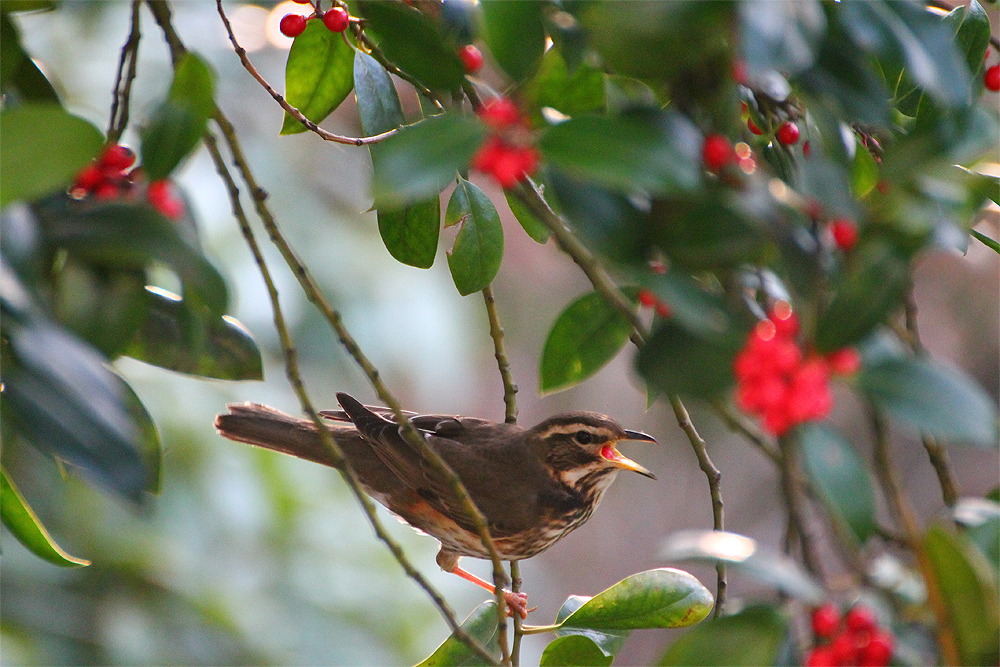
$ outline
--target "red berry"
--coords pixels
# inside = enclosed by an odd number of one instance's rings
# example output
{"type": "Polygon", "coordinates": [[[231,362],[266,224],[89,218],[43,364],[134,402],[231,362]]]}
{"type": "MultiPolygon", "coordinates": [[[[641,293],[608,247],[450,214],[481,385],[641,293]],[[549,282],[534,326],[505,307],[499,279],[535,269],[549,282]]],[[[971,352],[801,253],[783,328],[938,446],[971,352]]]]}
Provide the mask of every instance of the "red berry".
{"type": "Polygon", "coordinates": [[[118,186],[114,182],[108,181],[104,181],[96,187],[93,193],[96,199],[101,200],[107,200],[117,198],[120,194],[118,186]]]}
{"type": "Polygon", "coordinates": [[[135,163],[136,157],[134,152],[126,146],[118,145],[112,145],[107,148],[102,155],[99,161],[100,168],[119,173],[127,169],[135,163]]]}
{"type": "Polygon", "coordinates": [[[662,318],[668,318],[672,316],[672,312],[670,308],[666,303],[657,301],[655,311],[658,316],[662,318]]]}
{"type": "Polygon", "coordinates": [[[474,74],[480,70],[484,61],[483,56],[479,49],[471,44],[467,44],[459,50],[458,55],[463,64],[465,71],[469,74],[474,74]]]}
{"type": "Polygon", "coordinates": [[[508,98],[498,98],[484,104],[479,113],[480,117],[489,126],[494,129],[505,129],[522,121],[520,111],[515,103],[508,98]]]}
{"type": "Polygon", "coordinates": [[[713,134],[706,137],[702,150],[702,158],[705,165],[710,171],[718,171],[731,162],[735,161],[736,155],[732,146],[727,138],[718,134],[713,134]]]}
{"type": "Polygon", "coordinates": [[[851,250],[857,242],[859,234],[856,224],[852,220],[845,218],[839,218],[830,223],[830,229],[835,243],[842,251],[847,252],[851,250]]]}
{"type": "Polygon", "coordinates": [[[75,182],[74,187],[89,192],[98,186],[102,182],[104,177],[100,168],[95,164],[91,164],[86,167],[79,173],[75,182]]]}
{"type": "Polygon", "coordinates": [[[775,305],[768,318],[773,324],[775,328],[775,334],[780,337],[789,338],[796,336],[799,330],[799,323],[798,318],[787,301],[779,301],[775,305]]]}
{"type": "Polygon", "coordinates": [[[326,12],[323,16],[323,23],[331,32],[343,32],[347,27],[349,23],[349,13],[341,7],[337,6],[326,12]]]}
{"type": "Polygon", "coordinates": [[[752,119],[748,118],[747,123],[748,128],[753,134],[758,135],[762,135],[763,133],[762,131],[756,124],[752,119]]]}
{"type": "Polygon", "coordinates": [[[667,265],[660,261],[652,260],[649,264],[651,272],[658,275],[663,275],[667,273],[667,265]]]}
{"type": "Polygon", "coordinates": [[[827,646],[820,646],[812,649],[808,655],[805,663],[806,667],[836,667],[840,664],[836,660],[833,651],[827,646]]]}
{"type": "Polygon", "coordinates": [[[867,645],[861,650],[861,654],[859,662],[860,667],[885,667],[891,659],[894,647],[894,639],[892,634],[882,631],[877,631],[870,639],[867,645]]]}
{"type": "Polygon", "coordinates": [[[847,632],[843,632],[835,637],[828,646],[832,655],[836,665],[857,665],[859,651],[851,635],[847,632]]]}
{"type": "Polygon", "coordinates": [[[810,157],[811,153],[811,146],[809,141],[805,141],[802,148],[803,152],[804,157],[810,157]]]}
{"type": "Polygon", "coordinates": [[[745,62],[741,60],[736,60],[732,63],[731,74],[734,82],[741,85],[747,85],[747,75],[745,62]]]}
{"type": "Polygon", "coordinates": [[[877,628],[877,620],[875,614],[868,608],[862,605],[855,605],[845,614],[845,623],[848,630],[855,633],[865,631],[871,632],[877,628]]]}
{"type": "Polygon", "coordinates": [[[984,77],[984,84],[987,89],[994,92],[1000,91],[1000,65],[994,65],[986,70],[984,77]]]}
{"type": "Polygon", "coordinates": [[[812,615],[812,628],[814,633],[817,637],[828,638],[833,636],[839,627],[841,622],[841,617],[838,609],[833,603],[827,603],[816,609],[812,615]]]}
{"type": "Polygon", "coordinates": [[[301,34],[306,29],[306,18],[298,14],[286,14],[281,20],[279,24],[280,31],[286,36],[290,38],[294,38],[301,34]]]}
{"type": "Polygon", "coordinates": [[[833,373],[839,375],[851,375],[857,372],[861,366],[861,357],[856,348],[849,347],[837,350],[827,355],[827,361],[833,373]]]}
{"type": "Polygon", "coordinates": [[[784,123],[777,131],[776,136],[780,143],[787,145],[795,144],[799,140],[800,132],[795,124],[789,121],[784,123]]]}
{"type": "Polygon", "coordinates": [[[524,147],[510,146],[497,136],[490,136],[473,157],[472,166],[479,171],[493,175],[502,188],[509,188],[516,184],[523,177],[526,172],[532,172],[537,165],[538,154],[535,148],[530,146],[524,147]]]}
{"type": "Polygon", "coordinates": [[[641,289],[638,294],[638,301],[642,307],[652,308],[657,302],[657,298],[653,292],[647,289],[641,289]]]}
{"type": "Polygon", "coordinates": [[[147,190],[147,199],[160,213],[169,218],[173,219],[177,219],[183,216],[184,212],[184,207],[183,203],[174,191],[172,183],[166,179],[151,182],[147,190]]]}

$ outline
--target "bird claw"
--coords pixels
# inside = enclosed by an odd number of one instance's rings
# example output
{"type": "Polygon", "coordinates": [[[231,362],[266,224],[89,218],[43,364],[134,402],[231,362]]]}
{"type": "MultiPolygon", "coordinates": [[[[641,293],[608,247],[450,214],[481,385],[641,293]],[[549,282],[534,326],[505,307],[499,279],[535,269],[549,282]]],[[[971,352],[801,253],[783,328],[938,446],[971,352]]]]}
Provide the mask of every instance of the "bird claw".
{"type": "Polygon", "coordinates": [[[538,607],[527,609],[527,594],[522,592],[515,593],[510,591],[504,590],[504,597],[507,607],[507,615],[512,618],[516,612],[522,619],[526,619],[528,612],[533,611],[538,607]]]}

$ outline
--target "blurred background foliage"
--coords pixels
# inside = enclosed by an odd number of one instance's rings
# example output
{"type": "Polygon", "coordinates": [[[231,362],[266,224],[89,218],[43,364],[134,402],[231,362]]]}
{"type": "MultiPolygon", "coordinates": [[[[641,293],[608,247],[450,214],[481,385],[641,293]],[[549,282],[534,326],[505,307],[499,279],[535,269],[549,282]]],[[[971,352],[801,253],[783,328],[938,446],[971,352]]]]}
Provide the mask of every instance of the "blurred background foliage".
{"type": "MultiPolygon", "coordinates": [[[[432,606],[378,542],[335,471],[226,442],[215,435],[211,421],[227,402],[252,400],[299,412],[287,383],[263,285],[231,217],[227,196],[207,155],[201,149],[174,175],[193,206],[204,248],[230,284],[231,313],[252,331],[264,358],[264,383],[198,380],[126,359],[115,364],[150,412],[163,444],[161,492],[140,512],[63,472],[35,450],[4,438],[3,462],[59,544],[92,566],[58,569],[34,557],[4,531],[0,564],[0,629],[4,664],[404,664],[424,658],[448,633],[432,606]]],[[[441,248],[433,269],[423,271],[396,263],[381,244],[369,196],[370,162],[367,151],[321,142],[307,134],[278,138],[283,116],[268,95],[246,75],[230,48],[212,2],[175,3],[176,30],[205,57],[218,75],[216,100],[233,121],[283,230],[406,408],[503,419],[502,390],[480,297],[456,295],[441,248]]],[[[538,397],[538,358],[550,326],[566,303],[589,290],[588,282],[552,242],[539,246],[520,232],[508,234],[504,261],[495,283],[524,424],[565,409],[594,409],[658,436],[659,446],[627,452],[660,476],[656,487],[631,480],[618,484],[586,527],[521,568],[539,618],[552,617],[567,594],[591,595],[633,572],[663,564],[655,556],[663,535],[712,525],[704,477],[671,415],[659,407],[644,413],[645,393],[625,354],[588,381],[560,394],[538,397]]],[[[942,252],[926,255],[917,268],[914,286],[924,344],[935,354],[965,369],[998,398],[998,254],[972,243],[966,256],[942,252]]],[[[68,111],[106,127],[116,65],[129,25],[129,2],[62,2],[56,11],[15,14],[25,47],[55,87],[68,111]]],[[[708,414],[692,406],[695,419],[725,480],[728,527],[779,550],[785,526],[774,469],[708,414]]],[[[314,402],[333,406],[335,390],[372,400],[368,385],[285,270],[275,274],[314,402]]],[[[282,8],[226,3],[240,39],[267,80],[282,81],[287,45],[275,29],[282,8]]],[[[145,9],[132,117],[146,119],[160,100],[172,75],[169,53],[145,9]]],[[[464,617],[483,599],[482,592],[437,570],[434,541],[390,520],[387,524],[415,562],[464,617]]],[[[965,494],[981,496],[996,486],[997,452],[955,447],[951,455],[965,494]]],[[[921,457],[900,461],[908,490],[925,518],[941,507],[933,472],[921,457]]],[[[618,657],[620,664],[647,664],[661,654],[669,631],[636,634],[618,657]]],[[[857,442],[865,442],[862,409],[847,391],[839,393],[832,421],[857,442]]],[[[323,126],[351,137],[362,134],[356,107],[346,103],[323,126]]],[[[732,598],[774,594],[749,580],[732,578],[732,598]]],[[[523,661],[535,662],[545,640],[528,638],[523,661]]],[[[980,224],[997,238],[996,209],[980,224]]],[[[708,566],[691,570],[704,582],[715,576],[708,566]]],[[[479,182],[497,203],[503,196],[491,183],[479,182]]],[[[283,264],[270,246],[264,250],[272,268],[283,264]]],[[[900,435],[897,447],[915,447],[916,437],[900,435]]],[[[404,109],[413,114],[417,97],[403,95],[404,109]]],[[[517,223],[504,208],[503,226],[516,231],[517,223]]],[[[121,143],[139,145],[133,126],[121,143]]],[[[466,563],[483,576],[486,564],[466,563]]]]}

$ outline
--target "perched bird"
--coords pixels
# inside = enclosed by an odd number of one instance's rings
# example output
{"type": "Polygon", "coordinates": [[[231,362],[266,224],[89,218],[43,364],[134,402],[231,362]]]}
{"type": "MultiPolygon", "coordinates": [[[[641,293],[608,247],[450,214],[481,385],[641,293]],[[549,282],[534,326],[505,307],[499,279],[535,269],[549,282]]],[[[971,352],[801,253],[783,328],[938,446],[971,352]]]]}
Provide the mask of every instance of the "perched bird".
{"type": "MultiPolygon", "coordinates": [[[[623,440],[655,441],[650,435],[624,429],[611,418],[591,412],[569,412],[552,417],[531,428],[468,417],[405,413],[411,424],[454,471],[485,518],[499,556],[505,560],[522,560],[541,553],[589,518],[619,470],[630,470],[654,479],[652,472],[622,455],[614,445],[623,440]]],[[[347,394],[338,393],[341,410],[320,413],[367,494],[414,527],[436,538],[442,544],[436,559],[441,568],[494,592],[494,586],[459,567],[460,556],[490,557],[445,477],[404,437],[390,410],[365,406],[347,394]]],[[[230,404],[228,414],[219,414],[214,425],[224,437],[338,468],[334,455],[324,446],[314,423],[260,404],[230,404]]],[[[523,618],[527,613],[526,595],[503,591],[509,608],[523,618]]]]}

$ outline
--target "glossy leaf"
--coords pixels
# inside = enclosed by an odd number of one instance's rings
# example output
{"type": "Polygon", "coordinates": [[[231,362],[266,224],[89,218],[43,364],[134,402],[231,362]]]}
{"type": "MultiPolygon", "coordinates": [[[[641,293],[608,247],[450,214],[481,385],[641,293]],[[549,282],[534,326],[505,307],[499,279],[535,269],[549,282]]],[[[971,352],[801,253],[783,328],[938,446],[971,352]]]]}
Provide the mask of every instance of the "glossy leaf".
{"type": "Polygon", "coordinates": [[[650,386],[665,393],[704,398],[709,398],[717,395],[730,387],[733,382],[732,365],[738,351],[742,348],[744,336],[737,330],[730,330],[720,333],[697,333],[671,320],[666,320],[659,325],[637,356],[635,362],[637,370],[650,386]]]}
{"type": "MultiPolygon", "coordinates": [[[[290,48],[285,70],[285,99],[307,118],[316,123],[321,122],[346,99],[353,87],[354,49],[346,43],[342,35],[331,31],[319,20],[307,21],[306,30],[296,37],[290,48]]],[[[286,135],[304,132],[307,128],[286,112],[280,134],[286,135]]]]}
{"type": "Polygon", "coordinates": [[[120,270],[90,266],[71,257],[57,271],[53,271],[53,302],[51,306],[55,317],[61,324],[111,358],[118,357],[123,346],[133,337],[145,316],[144,286],[147,278],[141,269],[120,270]]]}
{"type": "Polygon", "coordinates": [[[366,30],[372,30],[379,38],[379,47],[391,62],[432,89],[452,90],[460,86],[465,74],[464,68],[456,52],[458,46],[445,40],[431,20],[416,9],[403,3],[387,2],[380,0],[359,0],[358,5],[362,15],[370,22],[366,30]]]}
{"type": "MultiPolygon", "coordinates": [[[[633,630],[600,630],[581,628],[569,628],[559,627],[553,631],[558,637],[575,636],[584,636],[593,642],[605,656],[615,656],[622,648],[633,630]]],[[[590,600],[593,596],[582,596],[574,595],[567,598],[557,613],[555,624],[560,625],[574,612],[590,600]]]]}
{"type": "MultiPolygon", "coordinates": [[[[486,601],[478,606],[461,624],[462,629],[481,644],[498,660],[501,656],[497,635],[497,613],[495,601],[486,601]]],[[[427,658],[415,667],[430,667],[475,666],[487,664],[463,643],[452,635],[427,658]]]]}
{"type": "Polygon", "coordinates": [[[811,66],[815,59],[817,46],[821,43],[827,26],[826,18],[819,0],[785,0],[778,2],[771,0],[751,0],[739,4],[741,35],[740,44],[743,60],[751,75],[774,70],[793,75],[811,66]]]}
{"type": "Polygon", "coordinates": [[[90,565],[90,561],[73,556],[64,551],[52,538],[12,481],[5,470],[0,469],[0,515],[3,525],[27,548],[38,557],[53,564],[64,567],[78,567],[90,565]]]}
{"type": "Polygon", "coordinates": [[[795,431],[802,456],[804,467],[814,489],[818,491],[826,507],[834,519],[853,536],[859,546],[877,533],[876,504],[869,474],[864,461],[853,447],[839,432],[824,424],[805,423],[795,431]]]}
{"type": "Polygon", "coordinates": [[[215,110],[214,93],[215,75],[204,60],[195,53],[187,52],[177,65],[167,99],[158,106],[140,131],[142,167],[148,179],[154,181],[166,178],[196,147],[205,131],[207,122],[215,110]]]}
{"type": "MultiPolygon", "coordinates": [[[[626,316],[614,308],[597,292],[591,292],[579,298],[562,311],[551,328],[542,352],[540,367],[540,393],[547,394],[574,386],[597,372],[616,356],[627,343],[632,332],[632,324],[626,316]]],[[[635,298],[635,289],[628,292],[631,298],[635,298]]]]}
{"type": "MultiPolygon", "coordinates": [[[[606,105],[606,75],[598,69],[585,62],[580,64],[571,71],[561,52],[554,47],[545,52],[538,72],[524,86],[524,98],[530,107],[539,110],[546,106],[570,117],[593,112],[602,112],[606,105]]],[[[497,0],[492,4],[539,4],[537,3],[512,3],[497,0]]],[[[540,113],[535,118],[541,122],[542,118],[540,113]]]]}
{"type": "Polygon", "coordinates": [[[627,193],[641,190],[654,194],[665,194],[695,191],[701,184],[700,152],[702,136],[695,126],[679,113],[637,112],[617,117],[581,116],[568,120],[550,128],[542,135],[539,146],[546,159],[575,178],[592,182],[627,193]]]}
{"type": "Polygon", "coordinates": [[[853,252],[844,275],[833,287],[836,291],[832,301],[820,314],[817,325],[816,346],[822,352],[828,352],[854,344],[863,338],[876,326],[884,321],[892,311],[900,306],[910,282],[908,264],[898,251],[884,243],[875,242],[870,244],[860,244],[853,252]]]}
{"type": "Polygon", "coordinates": [[[667,650],[657,664],[663,666],[756,666],[785,664],[781,662],[782,650],[789,633],[788,622],[780,612],[769,606],[752,606],[732,615],[709,619],[682,634],[667,650]]]}
{"type": "Polygon", "coordinates": [[[182,280],[185,298],[197,298],[214,313],[224,315],[228,302],[227,288],[221,276],[198,249],[183,240],[176,226],[148,205],[119,202],[80,205],[63,197],[54,197],[38,203],[35,209],[45,231],[45,240],[52,247],[66,248],[83,260],[104,266],[122,268],[141,268],[154,261],[160,261],[172,268],[182,280]]]}
{"type": "Polygon", "coordinates": [[[483,15],[484,38],[491,54],[503,70],[516,82],[527,79],[538,66],[545,50],[546,35],[543,23],[545,4],[540,2],[510,2],[506,0],[483,0],[481,3],[483,15]]]}
{"type": "Polygon", "coordinates": [[[67,188],[78,172],[101,152],[104,141],[101,132],[88,121],[68,113],[57,104],[27,103],[0,111],[0,161],[3,165],[4,176],[0,181],[0,206],[5,206],[14,200],[32,199],[61,188],[67,188]]]}
{"type": "MultiPolygon", "coordinates": [[[[51,84],[22,46],[18,30],[6,12],[0,14],[0,86],[6,94],[15,91],[18,98],[25,102],[50,103],[59,104],[58,95],[51,84]]],[[[5,3],[5,11],[10,3],[5,3]]]]}
{"type": "Polygon", "coordinates": [[[562,627],[604,630],[630,630],[648,628],[667,628],[684,627],[697,623],[706,617],[711,610],[714,602],[712,595],[695,577],[684,571],[671,568],[660,568],[635,574],[628,577],[590,599],[563,621],[562,627]]]}
{"type": "Polygon", "coordinates": [[[822,586],[794,560],[787,555],[760,548],[754,539],[731,532],[703,530],[685,530],[671,534],[662,544],[658,553],[660,558],[672,561],[721,562],[748,575],[767,585],[776,587],[787,594],[811,605],[818,605],[826,599],[827,595],[822,586]]]}
{"type": "Polygon", "coordinates": [[[641,275],[642,285],[653,292],[658,299],[669,308],[671,319],[696,334],[717,335],[725,334],[732,326],[732,319],[728,313],[720,296],[704,289],[688,272],[673,267],[662,273],[643,271],[641,275]]]}
{"type": "Polygon", "coordinates": [[[539,243],[545,243],[549,238],[551,234],[551,230],[533,214],[520,200],[512,191],[504,190],[505,197],[512,213],[529,237],[539,243]]]}
{"type": "Polygon", "coordinates": [[[606,656],[593,640],[581,635],[567,635],[556,639],[548,644],[544,650],[540,659],[539,667],[605,667],[612,664],[614,656],[606,656]]]}
{"type": "Polygon", "coordinates": [[[988,48],[991,34],[991,27],[988,15],[978,0],[970,0],[967,6],[957,8],[952,11],[961,12],[962,20],[956,35],[956,39],[959,50],[964,55],[967,67],[974,74],[978,73],[983,63],[984,57],[988,48]]]}
{"type": "Polygon", "coordinates": [[[435,195],[455,179],[457,172],[467,167],[486,135],[486,129],[479,121],[459,114],[441,114],[404,128],[399,134],[380,143],[379,168],[373,177],[373,192],[376,208],[395,207],[435,195]]]}
{"type": "Polygon", "coordinates": [[[871,152],[858,141],[856,145],[854,158],[851,163],[850,173],[851,193],[857,198],[865,197],[876,185],[879,179],[879,171],[877,162],[871,152]]]}
{"type": "MultiPolygon", "coordinates": [[[[382,207],[377,210],[378,227],[385,246],[392,256],[402,263],[420,268],[428,268],[433,264],[437,249],[440,227],[440,198],[435,194],[426,200],[396,207],[382,207]]],[[[370,136],[389,131],[402,125],[404,121],[403,111],[396,91],[386,70],[370,56],[359,50],[355,53],[354,76],[354,86],[363,131],[370,136]]],[[[383,146],[373,143],[370,147],[374,173],[378,174],[382,168],[383,146]]]]}
{"type": "Polygon", "coordinates": [[[936,524],[927,531],[924,545],[955,634],[963,665],[984,665],[997,663],[1000,651],[997,641],[1000,630],[1000,601],[996,578],[982,553],[973,547],[963,536],[936,524]]]}
{"type": "Polygon", "coordinates": [[[495,277],[502,261],[504,244],[503,231],[499,215],[489,198],[482,190],[465,179],[459,178],[458,184],[453,192],[446,211],[445,226],[462,225],[455,243],[447,256],[449,268],[458,291],[463,296],[485,289],[495,277]]]}
{"type": "Polygon", "coordinates": [[[178,372],[204,377],[228,380],[263,380],[263,372],[260,352],[250,333],[236,320],[228,316],[213,316],[186,303],[178,296],[157,288],[146,287],[146,319],[128,346],[123,350],[123,354],[147,363],[178,372]]]}
{"type": "Polygon", "coordinates": [[[914,428],[945,439],[966,442],[982,448],[996,448],[998,444],[996,403],[973,379],[956,368],[928,358],[888,358],[878,363],[864,366],[857,378],[857,384],[870,400],[900,421],[914,428]]]}

